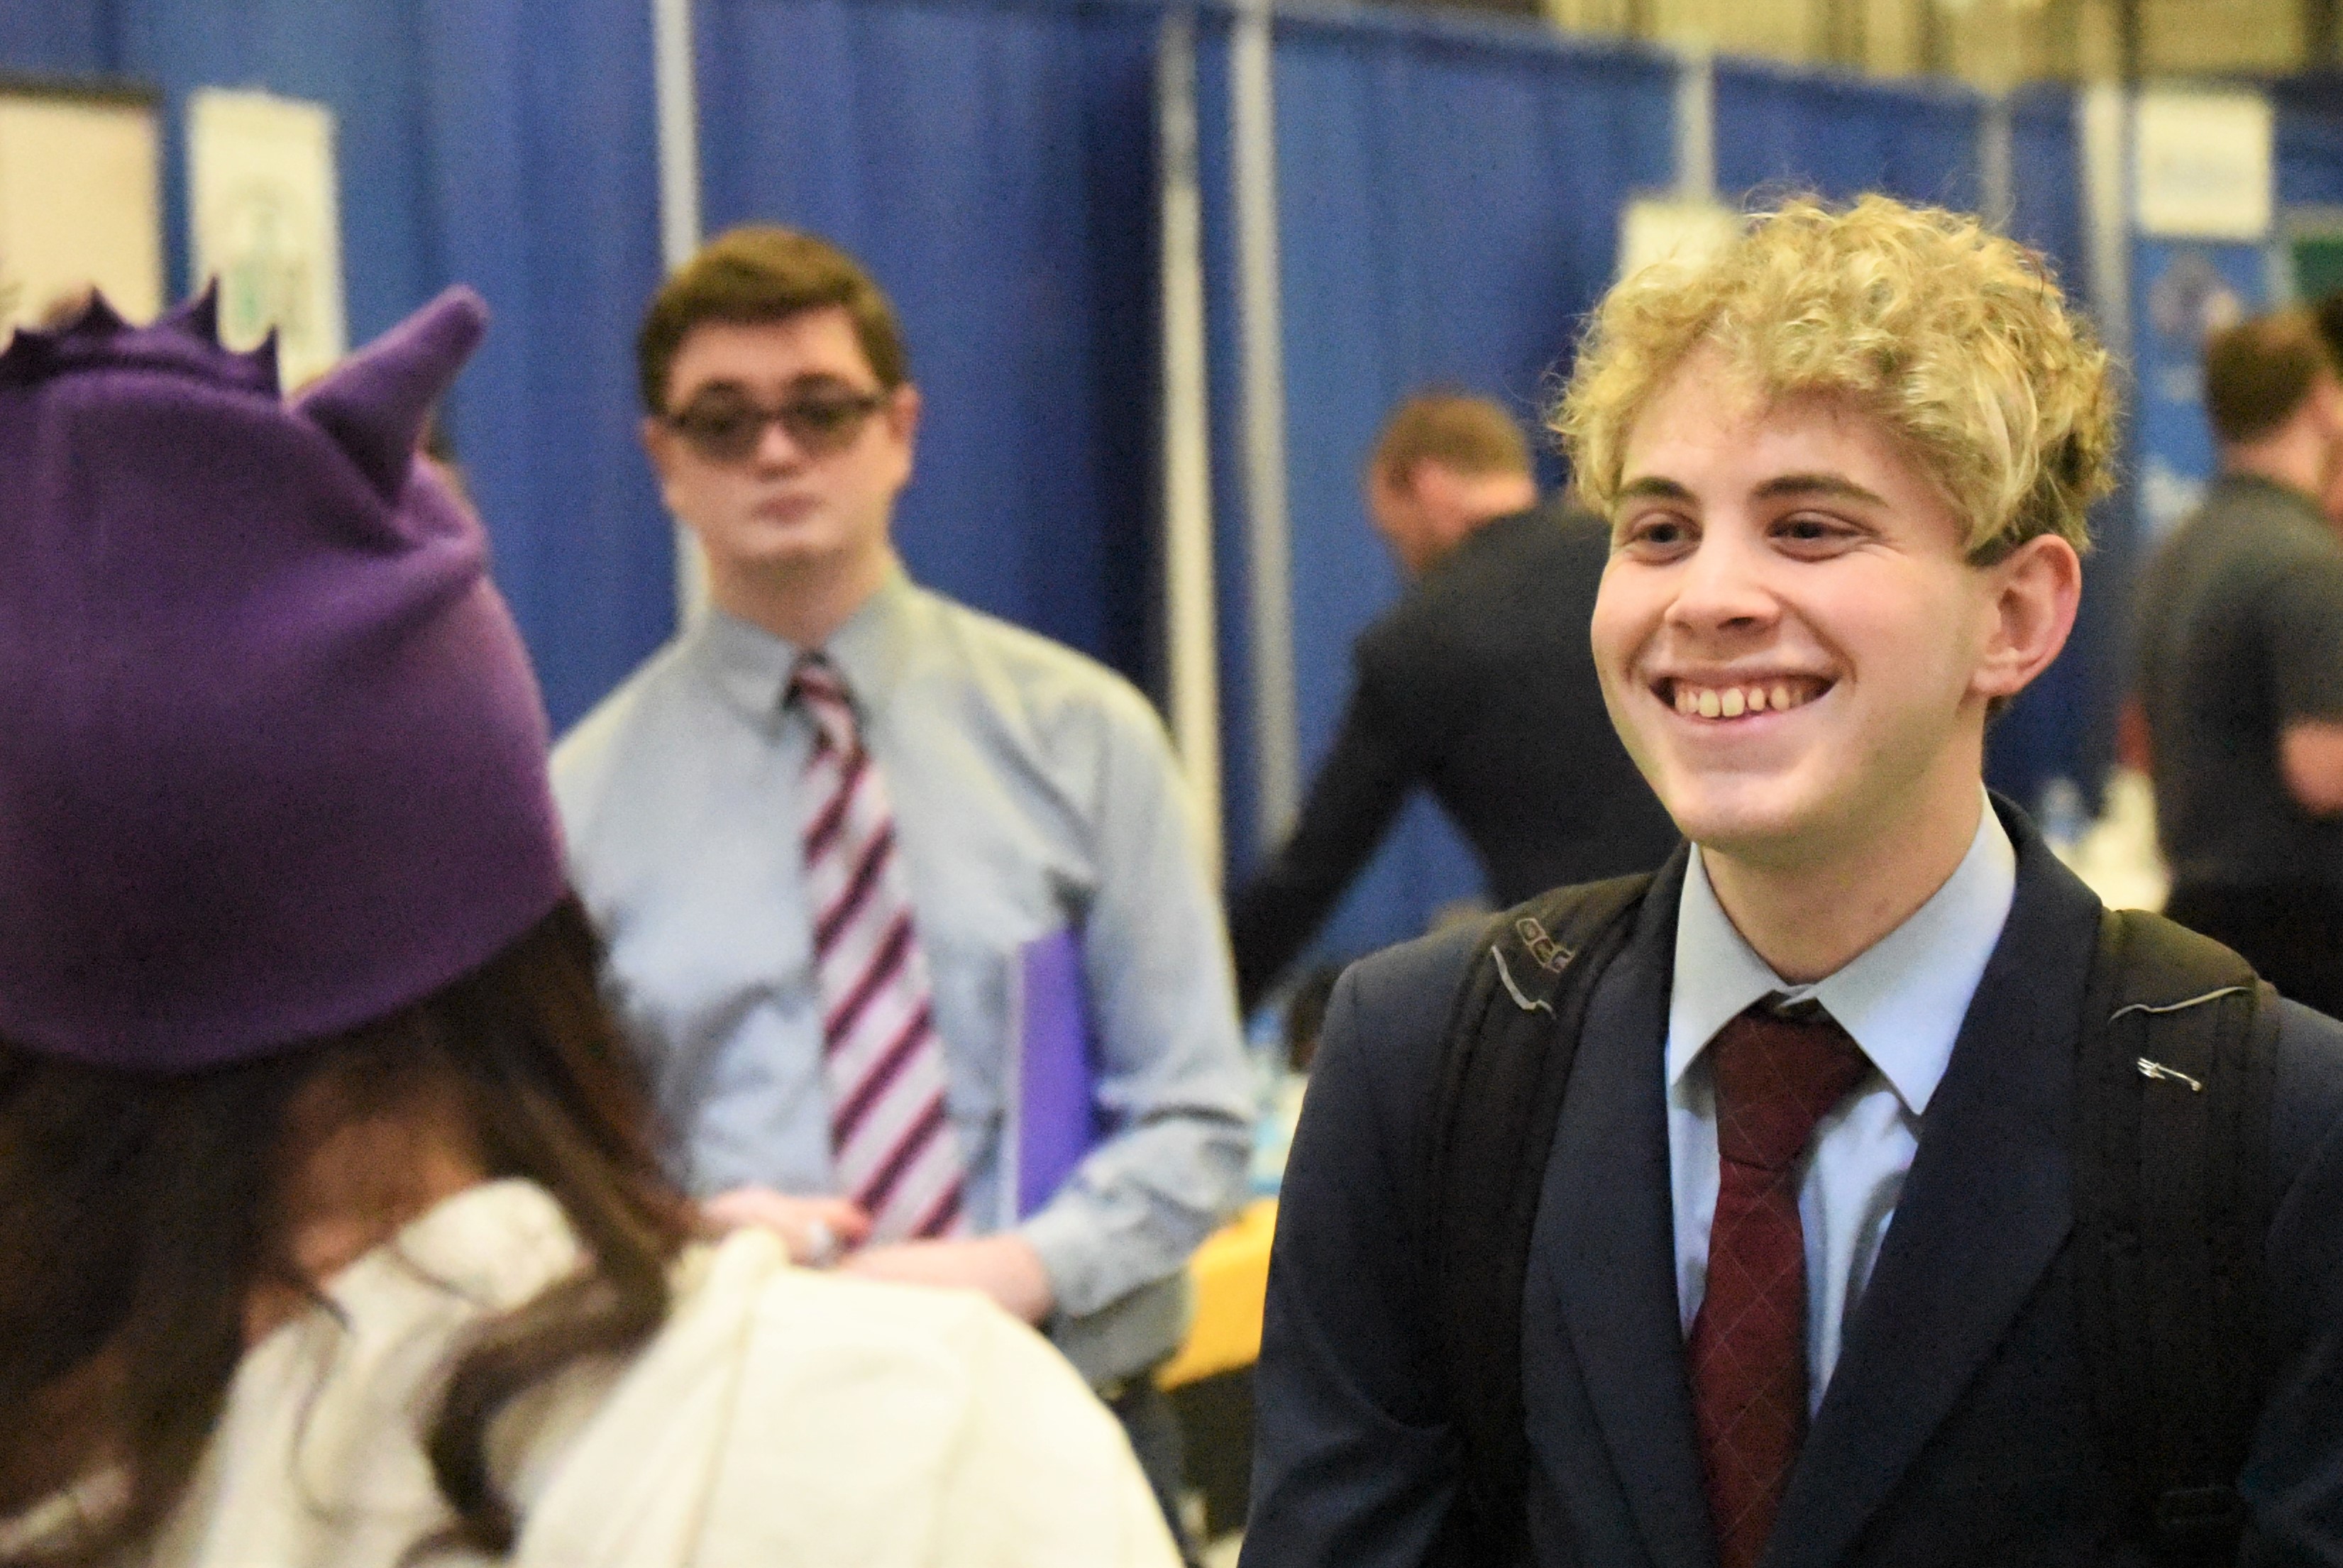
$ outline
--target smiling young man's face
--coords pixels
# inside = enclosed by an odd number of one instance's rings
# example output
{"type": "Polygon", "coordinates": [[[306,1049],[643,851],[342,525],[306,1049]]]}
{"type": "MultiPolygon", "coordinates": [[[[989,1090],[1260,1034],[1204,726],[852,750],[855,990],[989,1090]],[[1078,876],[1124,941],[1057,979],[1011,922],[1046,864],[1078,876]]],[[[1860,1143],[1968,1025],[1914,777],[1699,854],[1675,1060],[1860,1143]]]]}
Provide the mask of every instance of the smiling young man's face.
{"type": "Polygon", "coordinates": [[[2020,689],[2046,659],[2013,659],[2006,567],[1970,566],[1960,517],[1885,423],[1838,400],[1801,397],[1766,405],[1743,389],[1714,348],[1694,353],[1634,422],[1624,447],[1612,553],[1593,619],[1593,643],[1610,712],[1630,752],[1687,838],[1730,855],[1781,866],[1835,857],[1877,833],[1911,830],[1946,811],[1975,811],[1987,702],[2020,689]]]}

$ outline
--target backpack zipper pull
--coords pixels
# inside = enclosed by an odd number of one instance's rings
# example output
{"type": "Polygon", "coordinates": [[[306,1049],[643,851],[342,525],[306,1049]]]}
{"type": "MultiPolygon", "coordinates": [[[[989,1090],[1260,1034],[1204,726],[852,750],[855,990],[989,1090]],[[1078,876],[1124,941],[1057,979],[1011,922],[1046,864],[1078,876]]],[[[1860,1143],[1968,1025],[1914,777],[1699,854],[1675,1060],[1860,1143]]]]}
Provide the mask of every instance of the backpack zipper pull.
{"type": "Polygon", "coordinates": [[[2191,1092],[2201,1093],[2204,1088],[2202,1081],[2176,1069],[2145,1057],[2137,1058],[2137,1067],[2141,1075],[2151,1080],[2174,1082],[2185,1085],[2191,1092]]]}

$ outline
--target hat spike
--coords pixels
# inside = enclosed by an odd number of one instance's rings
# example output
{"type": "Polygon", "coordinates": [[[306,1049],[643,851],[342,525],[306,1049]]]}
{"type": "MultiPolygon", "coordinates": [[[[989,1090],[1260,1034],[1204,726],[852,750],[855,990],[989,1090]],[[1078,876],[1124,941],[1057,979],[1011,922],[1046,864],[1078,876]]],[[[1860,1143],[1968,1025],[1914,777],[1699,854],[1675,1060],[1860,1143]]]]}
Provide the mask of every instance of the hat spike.
{"type": "Polygon", "coordinates": [[[127,330],[129,325],[100,291],[93,287],[88,293],[81,310],[63,330],[65,336],[91,337],[110,336],[127,330]]]}
{"type": "Polygon", "coordinates": [[[167,312],[158,324],[171,327],[212,347],[221,347],[219,333],[218,278],[215,276],[207,280],[201,290],[167,312]]]}
{"type": "Polygon", "coordinates": [[[476,292],[461,285],[452,286],[387,333],[320,377],[296,399],[295,409],[329,434],[386,498],[395,499],[401,490],[432,407],[447,390],[485,333],[487,308],[476,292]]]}

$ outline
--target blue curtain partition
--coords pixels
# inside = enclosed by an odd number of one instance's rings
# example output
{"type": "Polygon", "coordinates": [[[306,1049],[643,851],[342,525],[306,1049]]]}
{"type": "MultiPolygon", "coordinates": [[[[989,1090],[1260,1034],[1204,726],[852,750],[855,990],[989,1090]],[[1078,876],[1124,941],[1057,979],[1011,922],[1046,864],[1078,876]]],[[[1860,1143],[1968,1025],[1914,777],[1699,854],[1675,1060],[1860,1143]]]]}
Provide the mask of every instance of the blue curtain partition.
{"type": "Polygon", "coordinates": [[[1837,199],[1876,189],[1907,199],[1972,211],[1979,202],[1977,148],[1983,103],[1976,92],[1956,84],[1885,83],[1736,60],[1717,62],[1715,75],[1715,167],[1718,188],[1729,200],[1755,191],[1760,197],[1806,189],[1837,199]]]}
{"type": "Polygon", "coordinates": [[[85,79],[111,70],[116,55],[113,35],[113,5],[106,0],[7,0],[0,5],[0,70],[17,75],[85,79]]]}
{"type": "Polygon", "coordinates": [[[2308,206],[2343,207],[2343,73],[2319,72],[2272,84],[2271,95],[2277,108],[2276,144],[2277,198],[2280,208],[2308,206]]]}
{"type": "MultiPolygon", "coordinates": [[[[706,226],[777,220],[824,232],[865,259],[896,298],[926,402],[919,472],[898,521],[903,551],[922,580],[1157,684],[1158,196],[1154,116],[1161,0],[699,0],[695,12],[706,226]]],[[[448,418],[558,725],[574,719],[672,629],[673,560],[667,524],[636,441],[632,328],[660,273],[649,4],[634,0],[0,0],[0,73],[146,82],[164,93],[168,254],[185,283],[183,106],[196,85],[253,86],[324,102],[337,115],[350,330],[362,340],[458,277],[480,286],[497,317],[488,343],[457,390],[448,418]]],[[[1272,42],[1298,734],[1305,774],[1324,752],[1351,686],[1351,642],[1404,586],[1363,516],[1357,477],[1374,429],[1396,399],[1430,384],[1490,394],[1534,425],[1584,314],[1612,277],[1622,204],[1673,182],[1674,62],[1497,20],[1357,8],[1283,8],[1272,42]]],[[[1873,83],[1730,60],[1715,65],[1716,174],[1728,197],[1797,187],[1976,205],[1982,100],[1962,86],[1873,83]]],[[[1230,88],[1231,5],[1202,0],[1194,15],[1232,875],[1256,859],[1230,88]]],[[[2109,528],[2073,649],[1993,732],[1993,778],[2030,803],[2054,775],[2097,786],[2117,684],[2127,535],[2109,528]]],[[[1320,944],[1335,957],[1415,933],[1442,903],[1478,890],[1478,867],[1433,809],[1417,802],[1320,944]]],[[[2038,88],[2011,101],[2013,229],[2053,256],[2071,291],[2087,278],[2071,94],[2038,88]]],[[[2310,82],[2281,97],[2280,193],[2288,204],[2343,200],[2343,99],[2310,82]]]]}
{"type": "Polygon", "coordinates": [[[636,436],[640,417],[632,341],[644,307],[662,276],[658,234],[659,191],[649,9],[640,0],[427,0],[417,8],[432,63],[424,76],[430,207],[439,215],[438,265],[444,276],[474,283],[498,314],[486,346],[458,389],[452,431],[499,548],[498,574],[528,636],[558,729],[579,717],[673,631],[676,602],[673,534],[636,436]]]}
{"type": "MultiPolygon", "coordinates": [[[[1631,194],[1672,181],[1674,65],[1656,54],[1574,46],[1540,29],[1357,11],[1281,15],[1273,43],[1296,701],[1304,774],[1325,752],[1352,685],[1351,640],[1399,595],[1403,582],[1362,509],[1360,468],[1383,417],[1405,394],[1432,384],[1498,397],[1534,427],[1583,315],[1609,283],[1615,265],[1617,214],[1631,194]]],[[[1479,867],[1429,800],[1416,801],[1321,937],[1321,952],[1340,957],[1417,934],[1443,902],[1480,892],[1479,867]]],[[[1222,461],[1222,558],[1242,560],[1242,503],[1222,461]]],[[[1208,142],[1202,162],[1208,215],[1230,208],[1226,149],[1208,142]]],[[[1240,871],[1260,849],[1231,790],[1232,859],[1240,871]]],[[[1236,681],[1227,687],[1232,758],[1242,757],[1249,714],[1236,681]]],[[[1225,70],[1206,55],[1206,121],[1224,114],[1225,70]]],[[[1231,276],[1232,248],[1222,231],[1207,254],[1221,276],[1231,276]]],[[[1235,453],[1237,429],[1223,418],[1218,446],[1235,453]]],[[[1222,320],[1212,346],[1221,359],[1234,335],[1222,320]]],[[[1226,317],[1231,297],[1220,289],[1215,317],[1226,317]]]]}
{"type": "Polygon", "coordinates": [[[1151,562],[1154,558],[1158,275],[1153,140],[1156,10],[1152,5],[1006,0],[702,0],[698,25],[706,224],[709,232],[752,220],[796,225],[831,237],[867,263],[897,305],[924,406],[918,472],[898,511],[897,538],[914,576],[969,604],[1044,632],[1151,684],[1151,562]]]}
{"type": "Polygon", "coordinates": [[[117,77],[161,89],[167,256],[173,289],[186,287],[184,117],[186,95],[200,85],[253,88],[322,102],[335,113],[348,324],[354,343],[384,329],[454,279],[478,286],[495,316],[488,340],[452,396],[447,421],[495,544],[497,574],[529,641],[557,726],[573,720],[666,635],[673,623],[673,553],[654,487],[634,444],[632,326],[659,276],[649,6],[636,0],[0,0],[0,70],[64,78],[117,77]]]}
{"type": "MultiPolygon", "coordinates": [[[[2115,716],[2126,684],[2125,638],[2135,551],[2128,504],[2120,498],[2098,508],[2092,523],[2097,548],[2086,565],[2084,599],[2074,632],[2062,657],[1988,729],[1988,782],[2030,808],[2038,805],[2050,780],[2062,777],[2073,782],[2096,804],[2112,756],[2115,716]]],[[[2067,87],[2046,85],[2021,89],[2008,100],[2011,145],[2010,234],[2046,256],[2068,299],[2088,309],[2093,306],[2075,93],[2067,87]]]]}

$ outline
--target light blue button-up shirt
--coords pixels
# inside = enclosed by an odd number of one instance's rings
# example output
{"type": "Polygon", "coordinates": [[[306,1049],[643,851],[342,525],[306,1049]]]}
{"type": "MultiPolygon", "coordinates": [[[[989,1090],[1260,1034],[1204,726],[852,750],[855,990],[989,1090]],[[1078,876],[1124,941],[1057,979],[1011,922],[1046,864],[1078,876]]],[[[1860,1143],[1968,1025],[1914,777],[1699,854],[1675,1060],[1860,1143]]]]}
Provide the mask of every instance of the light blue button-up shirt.
{"type": "MultiPolygon", "coordinates": [[[[899,847],[947,1057],[949,1111],[967,1171],[967,1211],[980,1231],[1016,1226],[1041,1255],[1062,1312],[1080,1318],[1171,1274],[1241,1198],[1252,1109],[1222,924],[1201,863],[1187,803],[1159,719],[1131,685],[1081,655],[917,588],[898,572],[828,642],[892,800],[899,847]],[[1017,1218],[1003,1151],[1013,1147],[1015,995],[1024,944],[1067,930],[1078,940],[1097,1055],[1097,1099],[1115,1131],[1035,1214],[1017,1218]]],[[[811,721],[784,697],[800,649],[740,619],[710,609],[659,652],[561,743],[553,768],[575,885],[609,944],[612,997],[647,1062],[685,1181],[699,1194],[752,1183],[801,1195],[834,1191],[819,1006],[799,833],[811,721]]]]}
{"type": "Polygon", "coordinates": [[[1874,1070],[1819,1125],[1799,1195],[1807,1276],[1807,1337],[1810,1401],[1817,1410],[1841,1350],[1843,1328],[1867,1282],[1917,1146],[1927,1104],[1943,1075],[1966,1014],[2012,906],[2016,881],[2016,850],[1988,800],[1967,854],[1946,883],[1900,926],[1830,977],[1803,987],[1783,980],[1749,946],[1720,906],[1697,850],[1691,856],[1679,908],[1666,1053],[1674,1233],[1681,1320],[1687,1335],[1704,1295],[1710,1234],[1721,1181],[1713,1082],[1704,1048],[1725,1023],[1767,995],[1818,1001],[1863,1050],[1874,1070]]]}

